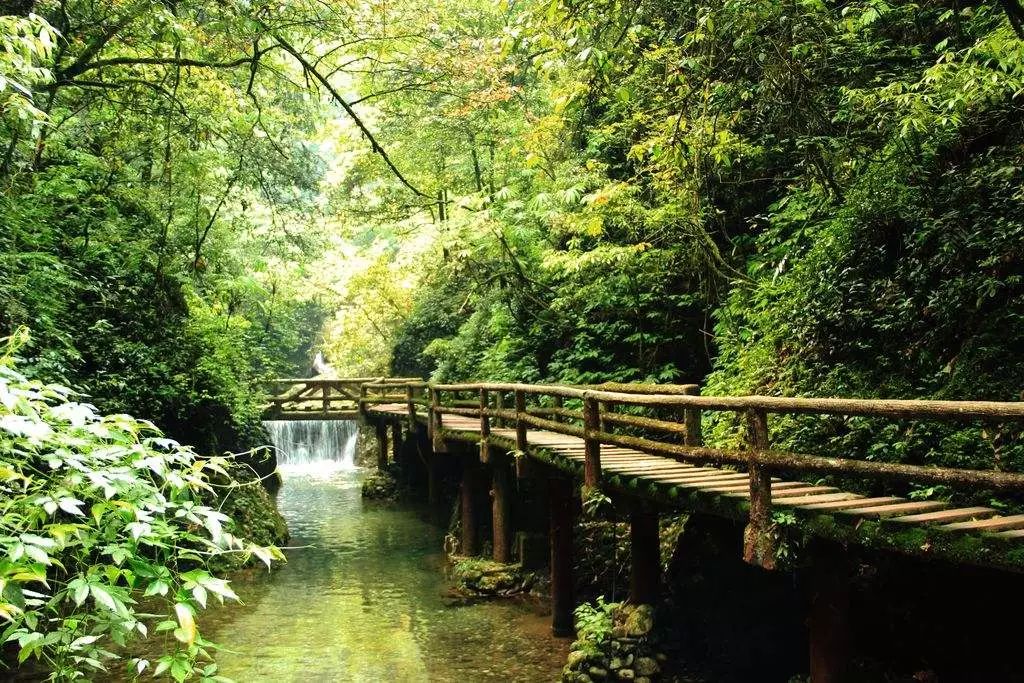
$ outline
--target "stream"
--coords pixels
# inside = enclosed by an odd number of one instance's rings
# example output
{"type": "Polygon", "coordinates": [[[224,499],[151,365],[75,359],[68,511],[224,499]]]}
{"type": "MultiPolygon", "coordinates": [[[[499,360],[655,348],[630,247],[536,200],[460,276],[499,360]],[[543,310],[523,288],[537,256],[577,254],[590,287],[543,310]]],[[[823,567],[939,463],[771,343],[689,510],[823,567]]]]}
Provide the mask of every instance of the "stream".
{"type": "Polygon", "coordinates": [[[511,601],[457,603],[447,596],[442,554],[443,530],[427,521],[427,511],[408,506],[363,502],[360,489],[362,474],[352,463],[356,439],[353,424],[334,422],[328,425],[268,423],[279,452],[284,483],[277,499],[292,535],[287,564],[273,572],[246,572],[232,581],[244,604],[213,609],[200,616],[204,634],[223,648],[216,656],[222,674],[242,683],[253,681],[309,682],[318,681],[557,681],[567,653],[568,641],[551,638],[549,621],[534,603],[511,601]]]}

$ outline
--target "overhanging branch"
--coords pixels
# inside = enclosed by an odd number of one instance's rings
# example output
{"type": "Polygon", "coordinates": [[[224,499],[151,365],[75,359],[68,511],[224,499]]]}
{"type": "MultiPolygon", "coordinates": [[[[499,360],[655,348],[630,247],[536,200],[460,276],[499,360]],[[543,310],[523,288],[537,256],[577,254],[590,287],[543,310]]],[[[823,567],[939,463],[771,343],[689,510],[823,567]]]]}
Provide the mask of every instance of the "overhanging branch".
{"type": "Polygon", "coordinates": [[[274,33],[273,37],[283,49],[295,58],[303,68],[304,72],[325,88],[331,96],[346,112],[369,142],[374,153],[378,154],[398,180],[416,195],[422,197],[428,197],[428,195],[417,188],[404,176],[394,163],[369,129],[354,110],[351,104],[346,101],[323,75],[297,50],[288,41],[274,33]]]}

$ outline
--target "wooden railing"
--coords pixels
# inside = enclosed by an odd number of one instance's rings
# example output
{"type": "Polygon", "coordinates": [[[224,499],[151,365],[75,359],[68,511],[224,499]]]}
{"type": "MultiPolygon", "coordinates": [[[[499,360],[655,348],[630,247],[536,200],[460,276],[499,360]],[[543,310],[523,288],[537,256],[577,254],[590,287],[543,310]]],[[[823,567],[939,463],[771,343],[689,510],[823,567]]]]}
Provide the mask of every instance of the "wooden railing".
{"type": "Polygon", "coordinates": [[[779,473],[842,475],[906,483],[947,485],[953,487],[1024,492],[1024,473],[926,466],[797,453],[771,449],[768,415],[806,414],[828,416],[860,416],[898,420],[1024,424],[1024,402],[830,399],[753,396],[735,397],[699,396],[697,385],[636,385],[608,384],[596,386],[540,385],[505,383],[434,384],[403,378],[359,378],[339,380],[282,380],[298,388],[272,401],[279,406],[319,394],[325,412],[337,402],[348,402],[364,417],[373,405],[403,405],[410,426],[424,419],[436,451],[444,451],[444,415],[457,415],[479,419],[480,440],[485,449],[494,427],[514,429],[514,445],[518,451],[528,451],[528,429],[536,429],[581,438],[584,443],[584,484],[597,487],[602,475],[601,446],[624,447],[696,464],[716,464],[744,469],[750,476],[750,526],[766,531],[771,522],[771,475],[779,473]],[[731,449],[704,446],[701,429],[703,413],[714,411],[734,413],[747,423],[744,448],[731,449]]]}
{"type": "Polygon", "coordinates": [[[319,378],[287,378],[274,380],[267,412],[268,417],[295,417],[308,416],[312,418],[328,416],[356,417],[358,411],[368,403],[374,402],[374,392],[379,395],[398,385],[404,392],[406,385],[423,384],[416,378],[381,378],[377,377],[347,378],[319,378]]]}

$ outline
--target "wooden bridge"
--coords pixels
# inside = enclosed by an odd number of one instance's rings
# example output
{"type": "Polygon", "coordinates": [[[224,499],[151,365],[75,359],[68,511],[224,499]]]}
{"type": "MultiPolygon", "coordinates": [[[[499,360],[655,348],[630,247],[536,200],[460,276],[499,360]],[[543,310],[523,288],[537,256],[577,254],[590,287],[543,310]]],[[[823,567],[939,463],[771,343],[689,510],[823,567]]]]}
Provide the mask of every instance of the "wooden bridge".
{"type": "MultiPolygon", "coordinates": [[[[431,446],[425,456],[430,490],[436,490],[433,462],[445,456],[462,459],[461,508],[462,552],[476,554],[478,518],[486,511],[476,509],[474,492],[489,469],[494,560],[507,563],[512,558],[510,507],[513,475],[547,479],[550,531],[553,630],[562,636],[572,633],[572,536],[579,492],[585,498],[598,490],[628,506],[631,531],[631,602],[655,603],[660,579],[659,510],[672,510],[712,514],[745,522],[743,559],[766,569],[776,568],[779,542],[788,531],[777,524],[775,512],[788,511],[802,534],[824,539],[837,549],[853,544],[875,549],[1019,571],[1024,567],[1024,514],[1007,514],[990,506],[958,506],[939,500],[914,500],[898,495],[867,495],[845,490],[834,481],[867,481],[888,488],[939,484],[962,491],[1018,494],[1024,491],[1024,474],[888,463],[781,451],[771,448],[770,416],[809,415],[991,424],[1024,423],[1024,402],[881,400],[700,396],[696,385],[602,385],[593,387],[483,383],[441,385],[406,378],[281,380],[290,389],[273,399],[267,416],[285,419],[361,419],[377,426],[381,467],[387,466],[389,426],[395,443],[421,432],[431,446]],[[746,423],[745,443],[735,449],[707,447],[702,438],[704,415],[727,412],[746,423]]],[[[816,591],[810,617],[812,681],[839,681],[845,663],[843,638],[846,583],[826,577],[816,591]]]]}

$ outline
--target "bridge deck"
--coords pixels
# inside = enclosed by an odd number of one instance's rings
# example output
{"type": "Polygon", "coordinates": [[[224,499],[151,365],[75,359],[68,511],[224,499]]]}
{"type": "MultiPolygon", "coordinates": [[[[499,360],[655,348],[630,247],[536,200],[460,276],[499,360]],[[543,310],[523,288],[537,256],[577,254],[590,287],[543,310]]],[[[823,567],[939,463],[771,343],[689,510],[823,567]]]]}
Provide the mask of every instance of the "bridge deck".
{"type": "MultiPolygon", "coordinates": [[[[873,497],[816,484],[771,478],[772,505],[810,516],[828,515],[830,522],[853,533],[840,534],[842,540],[856,540],[857,531],[872,521],[900,528],[927,527],[927,531],[940,533],[954,543],[966,534],[1000,540],[998,546],[1024,538],[1024,515],[1002,515],[994,508],[976,506],[954,507],[942,501],[915,501],[895,496],[873,497]]],[[[601,447],[603,482],[655,498],[676,497],[680,492],[694,494],[706,502],[731,500],[736,513],[745,513],[750,495],[749,474],[724,467],[695,465],[629,448],[605,445],[601,447]]],[[[579,473],[584,465],[585,439],[543,430],[528,429],[529,456],[549,461],[562,469],[579,473]]],[[[480,440],[480,420],[458,415],[444,415],[444,436],[464,441],[480,440]]],[[[407,419],[407,406],[403,404],[380,404],[370,408],[370,413],[389,418],[407,419]]],[[[490,441],[515,445],[515,429],[491,426],[490,441]]],[[[985,564],[985,550],[972,546],[973,560],[985,564]]],[[[920,554],[928,554],[932,540],[920,541],[921,536],[914,536],[915,543],[921,542],[920,554]]],[[[711,506],[720,511],[724,507],[719,503],[711,506]]],[[[1007,564],[990,556],[995,564],[1007,564]]],[[[951,559],[968,559],[954,555],[951,559]]]]}

